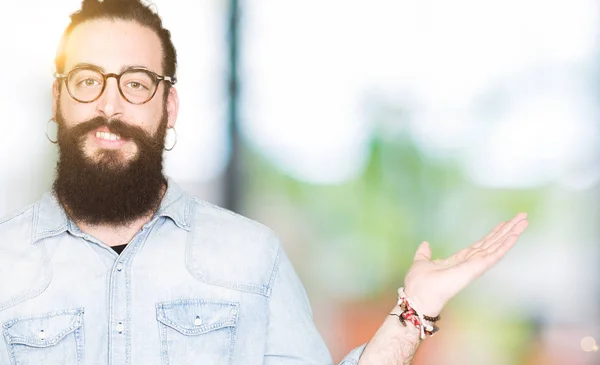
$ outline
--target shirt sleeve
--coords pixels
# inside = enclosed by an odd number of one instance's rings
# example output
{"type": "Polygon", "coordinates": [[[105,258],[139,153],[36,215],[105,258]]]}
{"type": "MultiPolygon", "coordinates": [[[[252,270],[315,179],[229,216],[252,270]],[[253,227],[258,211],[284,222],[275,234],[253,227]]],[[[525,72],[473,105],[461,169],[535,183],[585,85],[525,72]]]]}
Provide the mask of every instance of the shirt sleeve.
{"type": "MultiPolygon", "coordinates": [[[[315,327],[309,301],[304,288],[291,263],[280,247],[278,264],[272,286],[272,290],[269,300],[269,317],[264,364],[269,365],[283,364],[288,365],[296,364],[333,365],[331,356],[322,338],[315,327]]],[[[366,345],[362,345],[349,353],[339,365],[356,365],[366,345]]]]}
{"type": "Polygon", "coordinates": [[[269,317],[264,365],[286,364],[303,364],[326,365],[333,364],[330,353],[314,324],[309,302],[305,291],[289,260],[280,247],[278,266],[276,270],[269,302],[269,317]]]}
{"type": "Polygon", "coordinates": [[[360,357],[362,354],[366,346],[366,344],[364,344],[354,349],[344,358],[340,364],[341,365],[357,365],[360,357]]]}

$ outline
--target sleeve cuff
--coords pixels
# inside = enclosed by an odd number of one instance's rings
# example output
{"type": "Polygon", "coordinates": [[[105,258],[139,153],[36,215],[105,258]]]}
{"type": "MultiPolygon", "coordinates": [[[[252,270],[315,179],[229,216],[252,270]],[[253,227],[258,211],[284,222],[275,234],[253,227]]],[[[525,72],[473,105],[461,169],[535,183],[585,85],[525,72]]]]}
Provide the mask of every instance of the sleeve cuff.
{"type": "Polygon", "coordinates": [[[360,357],[362,354],[366,346],[366,343],[354,349],[344,358],[340,364],[341,365],[357,365],[360,357]]]}

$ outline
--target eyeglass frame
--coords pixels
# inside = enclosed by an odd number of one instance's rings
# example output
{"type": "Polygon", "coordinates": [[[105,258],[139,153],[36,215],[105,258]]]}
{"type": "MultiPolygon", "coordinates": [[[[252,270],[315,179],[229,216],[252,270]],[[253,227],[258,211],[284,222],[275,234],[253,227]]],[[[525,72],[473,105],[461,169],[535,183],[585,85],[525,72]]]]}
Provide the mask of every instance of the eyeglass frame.
{"type": "Polygon", "coordinates": [[[172,85],[176,85],[177,79],[174,77],[159,75],[150,69],[143,67],[130,67],[124,70],[120,74],[110,73],[104,73],[99,67],[92,65],[84,65],[75,67],[65,74],[61,74],[56,71],[53,76],[58,80],[64,80],[67,91],[74,100],[81,103],[89,104],[99,99],[103,94],[107,84],[108,78],[113,77],[117,80],[117,87],[121,96],[129,103],[135,105],[142,105],[153,99],[159,87],[161,81],[167,81],[172,85]],[[139,103],[133,103],[125,96],[121,88],[120,79],[124,73],[137,70],[145,71],[149,73],[154,77],[156,84],[155,90],[149,98],[143,102],[139,103]],[[103,77],[103,83],[102,88],[97,97],[89,101],[83,101],[73,96],[69,88],[67,81],[71,73],[83,69],[91,69],[100,73],[103,77]]]}

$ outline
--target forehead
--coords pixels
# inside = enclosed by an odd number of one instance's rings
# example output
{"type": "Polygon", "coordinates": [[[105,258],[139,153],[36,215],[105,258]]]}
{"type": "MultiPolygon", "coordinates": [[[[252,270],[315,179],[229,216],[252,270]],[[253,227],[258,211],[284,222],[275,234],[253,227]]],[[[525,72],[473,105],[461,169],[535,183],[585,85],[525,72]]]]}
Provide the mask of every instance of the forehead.
{"type": "Polygon", "coordinates": [[[161,74],[163,73],[162,64],[162,47],[159,38],[154,31],[133,21],[111,20],[93,20],[81,24],[75,27],[66,40],[64,46],[65,56],[65,72],[81,63],[93,64],[102,68],[107,72],[117,73],[125,66],[143,66],[161,74]]]}

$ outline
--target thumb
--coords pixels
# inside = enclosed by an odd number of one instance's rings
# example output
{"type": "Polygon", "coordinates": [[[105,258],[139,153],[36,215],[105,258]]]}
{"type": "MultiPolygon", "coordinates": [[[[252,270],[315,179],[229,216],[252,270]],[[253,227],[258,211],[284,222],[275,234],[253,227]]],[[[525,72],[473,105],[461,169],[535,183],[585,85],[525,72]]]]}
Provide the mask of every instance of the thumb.
{"type": "Polygon", "coordinates": [[[429,261],[431,258],[431,249],[428,242],[424,241],[419,246],[416,252],[414,257],[414,261],[429,261]]]}

